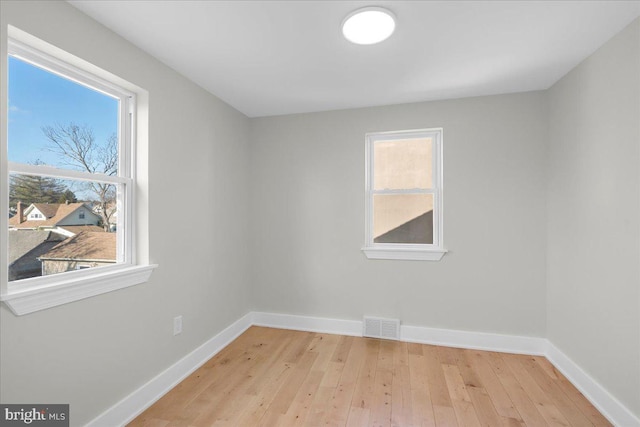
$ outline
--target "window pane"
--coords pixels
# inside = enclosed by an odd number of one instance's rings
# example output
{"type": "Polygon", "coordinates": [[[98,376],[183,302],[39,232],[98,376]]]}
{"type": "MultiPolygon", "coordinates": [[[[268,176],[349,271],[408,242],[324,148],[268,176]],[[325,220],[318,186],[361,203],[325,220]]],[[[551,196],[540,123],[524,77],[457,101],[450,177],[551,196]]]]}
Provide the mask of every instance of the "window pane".
{"type": "Polygon", "coordinates": [[[84,182],[18,174],[11,174],[10,179],[10,210],[8,246],[9,252],[9,281],[115,264],[117,260],[118,235],[116,228],[118,215],[117,206],[117,186],[93,182],[84,182]]]}
{"type": "Polygon", "coordinates": [[[432,142],[431,138],[385,141],[374,142],[374,189],[378,190],[391,189],[428,189],[432,188],[432,142]]]}
{"type": "Polygon", "coordinates": [[[433,194],[388,194],[382,195],[378,194],[373,197],[373,229],[374,243],[433,244],[433,194]]]}
{"type": "Polygon", "coordinates": [[[8,157],[9,161],[26,164],[43,164],[60,168],[112,175],[117,174],[118,160],[118,128],[119,100],[76,83],[9,55],[8,67],[9,83],[8,157]]]}

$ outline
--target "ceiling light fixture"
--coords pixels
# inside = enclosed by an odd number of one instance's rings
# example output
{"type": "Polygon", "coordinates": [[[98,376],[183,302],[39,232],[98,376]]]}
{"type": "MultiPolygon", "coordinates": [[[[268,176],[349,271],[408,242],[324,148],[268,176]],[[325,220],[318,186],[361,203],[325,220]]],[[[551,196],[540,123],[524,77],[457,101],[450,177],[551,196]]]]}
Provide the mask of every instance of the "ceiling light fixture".
{"type": "Polygon", "coordinates": [[[351,42],[356,44],[367,45],[378,43],[386,39],[393,34],[395,27],[395,16],[389,10],[379,7],[366,7],[351,12],[344,20],[342,24],[342,29],[344,37],[351,42]]]}

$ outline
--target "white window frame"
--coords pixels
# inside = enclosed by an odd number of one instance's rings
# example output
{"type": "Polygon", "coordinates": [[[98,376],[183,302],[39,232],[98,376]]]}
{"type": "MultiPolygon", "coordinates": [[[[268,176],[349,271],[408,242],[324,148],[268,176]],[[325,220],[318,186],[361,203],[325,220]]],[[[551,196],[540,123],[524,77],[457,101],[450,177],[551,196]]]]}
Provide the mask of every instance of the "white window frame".
{"type": "Polygon", "coordinates": [[[368,259],[414,260],[439,261],[447,251],[444,247],[443,240],[443,128],[430,128],[426,129],[367,133],[365,137],[365,189],[366,193],[365,210],[365,243],[362,250],[368,259]],[[433,194],[434,201],[433,212],[434,227],[433,234],[433,244],[375,243],[373,235],[373,200],[375,194],[433,194]],[[403,140],[416,138],[432,138],[432,166],[433,176],[431,189],[374,190],[374,144],[383,141],[403,140]]]}
{"type": "MultiPolygon", "coordinates": [[[[114,76],[112,81],[104,76],[112,76],[107,72],[16,29],[10,27],[10,36],[4,49],[2,62],[3,74],[7,76],[8,58],[12,56],[87,87],[120,100],[119,123],[119,157],[118,174],[113,176],[63,169],[40,165],[33,165],[9,162],[6,155],[8,146],[6,124],[2,126],[0,149],[0,182],[3,196],[0,202],[0,211],[8,212],[9,174],[37,175],[79,181],[87,181],[111,184],[118,186],[117,208],[119,212],[117,220],[117,261],[115,265],[80,270],[8,282],[8,247],[1,248],[0,274],[0,300],[8,306],[14,314],[19,315],[33,312],[146,282],[156,266],[137,259],[136,222],[139,218],[134,211],[136,207],[136,134],[136,92],[126,89],[119,84],[122,80],[114,76]],[[11,31],[20,36],[21,40],[11,37],[11,31]]],[[[2,116],[8,118],[7,99],[8,79],[2,78],[3,103],[2,116]]],[[[4,214],[0,220],[0,236],[8,232],[8,216],[4,214]]],[[[7,246],[8,238],[2,238],[2,245],[7,246]]]]}

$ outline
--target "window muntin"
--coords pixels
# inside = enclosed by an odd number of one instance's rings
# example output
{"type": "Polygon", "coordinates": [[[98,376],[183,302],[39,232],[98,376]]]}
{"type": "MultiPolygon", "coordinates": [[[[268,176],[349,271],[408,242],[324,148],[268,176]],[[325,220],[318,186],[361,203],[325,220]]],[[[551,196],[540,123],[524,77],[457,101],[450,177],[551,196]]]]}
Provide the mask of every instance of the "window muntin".
{"type": "MultiPolygon", "coordinates": [[[[87,208],[83,212],[84,218],[77,212],[66,217],[44,218],[48,229],[62,233],[71,239],[79,235],[78,223],[98,217],[102,219],[91,232],[97,233],[98,226],[111,236],[83,235],[83,248],[68,261],[68,269],[60,264],[55,267],[41,270],[62,273],[54,276],[76,275],[80,277],[91,272],[75,272],[80,252],[91,253],[91,246],[100,246],[95,259],[89,259],[88,267],[126,268],[134,264],[132,236],[127,224],[132,218],[133,166],[133,118],[134,94],[122,88],[26,45],[10,39],[8,46],[9,114],[7,147],[11,197],[15,177],[33,177],[58,185],[58,200],[35,195],[27,203],[66,204],[69,196],[78,197],[73,203],[84,202],[87,208]]],[[[9,292],[51,284],[51,277],[30,277],[19,280],[10,281],[7,288],[9,292]]],[[[16,200],[10,200],[10,213],[17,215],[16,200]]]]}
{"type": "Polygon", "coordinates": [[[445,251],[442,246],[442,129],[417,130],[366,134],[366,240],[363,249],[369,258],[418,259],[431,259],[429,255],[422,258],[415,251],[429,251],[441,253],[435,258],[439,259],[445,251]],[[408,258],[404,258],[402,254],[389,255],[395,251],[413,254],[408,258]]]}

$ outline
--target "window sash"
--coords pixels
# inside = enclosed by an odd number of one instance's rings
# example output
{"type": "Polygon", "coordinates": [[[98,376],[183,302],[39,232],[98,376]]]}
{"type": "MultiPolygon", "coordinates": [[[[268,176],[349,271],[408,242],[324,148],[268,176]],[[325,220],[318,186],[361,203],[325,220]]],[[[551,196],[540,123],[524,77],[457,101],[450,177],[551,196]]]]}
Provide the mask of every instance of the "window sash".
{"type": "MultiPolygon", "coordinates": [[[[115,99],[119,100],[118,125],[118,147],[119,159],[117,176],[127,178],[134,176],[135,152],[133,145],[133,135],[135,135],[135,94],[117,85],[30,46],[13,39],[8,39],[8,56],[12,56],[51,73],[115,99]]],[[[39,170],[52,176],[57,176],[64,171],[71,173],[73,171],[62,168],[50,168],[48,172],[46,166],[41,166],[39,170]]],[[[15,169],[20,164],[9,162],[9,170],[18,173],[15,169]]],[[[111,181],[102,181],[103,174],[92,174],[100,176],[100,178],[90,180],[102,182],[113,182],[111,181]]],[[[73,179],[83,179],[76,175],[73,179]]],[[[21,170],[24,166],[32,165],[20,165],[21,170]]]]}
{"type": "Polygon", "coordinates": [[[438,189],[427,189],[413,188],[411,189],[395,189],[375,190],[371,190],[368,192],[372,195],[379,194],[435,194],[439,193],[438,189]]]}
{"type": "MultiPolygon", "coordinates": [[[[134,248],[132,242],[131,221],[126,219],[132,215],[132,209],[128,204],[132,197],[133,183],[129,178],[123,183],[110,183],[117,187],[116,210],[118,213],[116,225],[116,264],[113,266],[102,266],[93,268],[98,268],[102,271],[112,268],[117,269],[124,267],[129,267],[135,264],[133,253],[134,248]]],[[[9,294],[12,290],[22,291],[43,286],[49,286],[53,283],[60,280],[60,276],[65,276],[69,273],[76,273],[72,271],[68,271],[51,275],[11,281],[7,281],[9,294]]],[[[42,176],[54,178],[60,178],[62,176],[42,174],[42,176]]],[[[109,183],[105,181],[93,180],[88,179],[84,181],[109,183]]],[[[7,275],[3,280],[8,280],[8,270],[7,275]]],[[[15,174],[16,172],[10,170],[10,174],[15,174]]],[[[94,274],[89,272],[88,275],[94,274]]]]}
{"type": "Polygon", "coordinates": [[[8,55],[26,62],[32,65],[50,72],[59,76],[117,99],[125,99],[134,95],[133,94],[119,86],[86,71],[80,69],[64,61],[14,39],[8,38],[8,55]]]}
{"type": "Polygon", "coordinates": [[[64,169],[41,165],[36,165],[8,162],[8,166],[9,174],[16,174],[29,175],[67,179],[77,181],[84,181],[97,182],[107,184],[130,184],[133,179],[122,176],[111,176],[109,175],[64,169]]]}
{"type": "Polygon", "coordinates": [[[387,247],[391,248],[398,247],[425,248],[441,248],[441,229],[440,211],[438,207],[440,204],[440,196],[439,192],[435,191],[411,192],[409,191],[404,191],[400,192],[391,192],[393,193],[383,192],[371,193],[367,200],[368,210],[368,218],[366,230],[367,239],[366,246],[369,247],[387,247]],[[433,194],[433,213],[433,243],[431,244],[388,243],[375,243],[373,234],[374,216],[374,194],[405,194],[409,195],[414,194],[433,194]]]}

